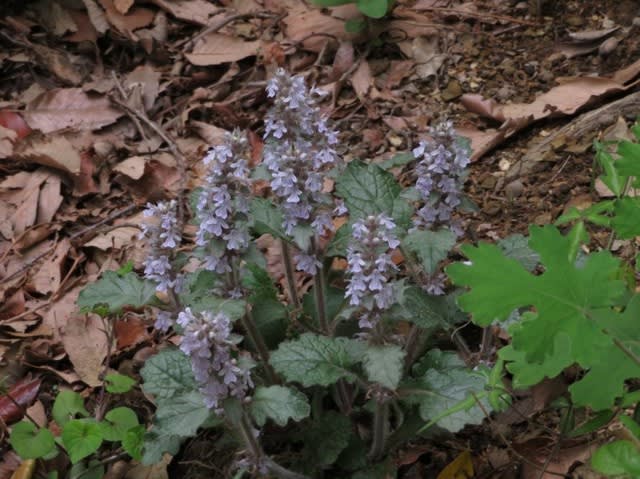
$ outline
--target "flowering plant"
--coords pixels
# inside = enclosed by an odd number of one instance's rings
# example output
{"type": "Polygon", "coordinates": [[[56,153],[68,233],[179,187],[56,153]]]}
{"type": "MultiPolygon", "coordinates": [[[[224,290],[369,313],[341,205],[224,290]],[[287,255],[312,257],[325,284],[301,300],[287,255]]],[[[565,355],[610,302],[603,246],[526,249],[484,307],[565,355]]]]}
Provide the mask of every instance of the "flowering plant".
{"type": "MultiPolygon", "coordinates": [[[[262,167],[268,175],[271,198],[253,197],[249,144],[245,132],[233,131],[203,159],[208,168],[202,187],[193,193],[193,218],[198,227],[191,262],[200,265],[194,272],[184,273],[176,249],[183,239],[174,201],[149,205],[145,213],[151,221],[142,227],[150,247],[139,289],[147,293],[135,303],[153,304],[158,331],[167,332],[172,328],[182,337],[178,349],[165,349],[149,360],[141,372],[145,391],[154,396],[157,407],[155,423],[146,436],[143,461],[153,463],[166,452],[176,455],[182,441],[204,427],[227,428],[243,446],[235,468],[286,478],[310,477],[318,469],[346,475],[358,470],[372,478],[393,469],[389,454],[398,444],[399,434],[436,426],[451,431],[482,420],[496,401],[489,402],[489,394],[499,381],[484,365],[472,370],[453,352],[433,348],[433,333],[445,330],[462,343],[454,328],[464,318],[454,305],[455,292],[446,295],[440,265],[456,242],[454,230],[463,223],[454,220],[471,151],[456,135],[450,122],[436,127],[414,152],[417,197],[409,201],[393,175],[377,165],[356,161],[343,165],[339,152],[338,134],[320,110],[321,91],[307,88],[303,78],[278,70],[267,84],[267,95],[273,103],[265,118],[262,167]],[[283,278],[275,276],[254,242],[266,233],[280,245],[283,278]],[[270,436],[276,430],[285,429],[290,440],[286,455],[270,436]],[[311,279],[311,288],[300,288],[303,278],[311,279]],[[411,326],[409,334],[400,334],[406,324],[411,326]],[[148,294],[149,285],[161,299],[148,294]],[[337,217],[344,217],[336,232],[337,217]]],[[[84,296],[84,306],[96,306],[84,296]]]]}

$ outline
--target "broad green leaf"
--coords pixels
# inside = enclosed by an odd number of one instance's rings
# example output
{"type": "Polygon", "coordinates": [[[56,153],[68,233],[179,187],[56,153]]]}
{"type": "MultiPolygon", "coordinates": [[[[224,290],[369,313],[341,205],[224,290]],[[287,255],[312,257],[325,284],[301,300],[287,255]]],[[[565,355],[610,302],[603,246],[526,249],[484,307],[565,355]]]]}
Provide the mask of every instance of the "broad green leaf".
{"type": "Polygon", "coordinates": [[[626,179],[620,175],[618,170],[614,164],[614,159],[607,149],[606,145],[604,145],[596,141],[594,145],[596,149],[596,158],[605,173],[599,177],[604,183],[613,193],[615,195],[619,197],[622,193],[624,183],[626,179]]]}
{"type": "Polygon", "coordinates": [[[86,286],[80,293],[77,300],[77,304],[82,311],[87,312],[93,311],[96,307],[106,307],[111,314],[120,312],[126,306],[135,308],[139,308],[151,303],[155,299],[156,286],[153,282],[141,279],[136,273],[128,273],[122,277],[113,271],[106,271],[99,280],[86,286]]]}
{"type": "Polygon", "coordinates": [[[616,396],[622,393],[622,377],[640,373],[637,366],[613,344],[610,337],[595,320],[620,302],[625,290],[625,284],[617,278],[621,262],[606,251],[585,255],[578,266],[570,261],[571,241],[552,226],[531,227],[529,246],[540,255],[545,272],[537,276],[529,273],[516,261],[508,258],[495,246],[482,243],[478,247],[466,246],[462,250],[472,264],[457,263],[446,269],[454,283],[470,287],[470,291],[460,296],[459,303],[462,309],[471,313],[476,324],[486,325],[495,319],[504,320],[516,308],[534,306],[538,317],[523,322],[513,330],[512,348],[514,353],[510,359],[515,362],[507,366],[514,373],[516,382],[524,383],[518,371],[557,371],[576,363],[589,370],[583,378],[572,385],[571,389],[574,400],[578,405],[590,405],[598,410],[610,407],[616,396]],[[609,366],[615,358],[617,367],[614,375],[609,366]]]}
{"type": "Polygon", "coordinates": [[[480,401],[486,411],[492,410],[486,397],[485,387],[489,375],[471,370],[462,365],[455,367],[459,360],[454,353],[443,353],[438,350],[431,350],[420,364],[426,371],[422,376],[406,383],[403,387],[410,396],[406,398],[408,402],[418,404],[421,417],[428,423],[434,423],[452,432],[457,432],[467,424],[480,424],[486,416],[476,401],[480,401]]]}
{"type": "Polygon", "coordinates": [[[281,212],[275,207],[271,201],[261,198],[254,198],[251,202],[250,211],[253,222],[251,228],[255,235],[259,236],[263,234],[270,234],[276,238],[288,239],[283,227],[283,217],[281,212]]]}
{"type": "Polygon", "coordinates": [[[348,209],[351,219],[361,218],[382,213],[392,216],[394,209],[394,202],[400,196],[401,188],[391,173],[387,172],[375,164],[366,164],[360,161],[351,161],[338,178],[336,184],[336,194],[343,198],[348,209]]]}
{"type": "Polygon", "coordinates": [[[350,340],[345,338],[332,338],[309,333],[305,333],[295,340],[282,343],[277,350],[272,353],[270,362],[277,372],[283,375],[290,381],[296,381],[306,387],[315,385],[327,386],[336,382],[342,378],[351,381],[355,379],[355,375],[351,369],[357,361],[349,352],[350,340]]]}
{"type": "Polygon", "coordinates": [[[117,407],[106,413],[104,420],[99,423],[101,433],[104,440],[111,441],[122,441],[127,431],[139,425],[138,417],[134,411],[127,407],[117,407]]]}
{"type": "Polygon", "coordinates": [[[145,433],[144,439],[142,463],[145,465],[152,465],[156,464],[162,460],[164,454],[167,453],[173,456],[179,452],[181,444],[186,439],[183,436],[171,434],[166,434],[161,430],[156,430],[155,428],[145,433]]]}
{"type": "Polygon", "coordinates": [[[326,253],[327,257],[336,257],[334,256],[346,257],[347,251],[347,247],[352,236],[352,222],[347,222],[338,229],[329,243],[326,253]]]}
{"type": "Polygon", "coordinates": [[[106,391],[113,394],[118,394],[125,393],[131,390],[136,383],[134,379],[128,376],[116,373],[112,373],[105,376],[106,391]]]}
{"type": "Polygon", "coordinates": [[[568,435],[569,438],[578,437],[585,434],[589,434],[596,431],[601,428],[608,424],[615,416],[615,412],[611,410],[604,410],[599,413],[594,417],[588,421],[571,431],[568,435]]]}
{"type": "Polygon", "coordinates": [[[91,460],[88,465],[84,462],[80,462],[73,465],[70,470],[67,479],[104,479],[105,475],[105,468],[103,463],[97,460],[91,460]]]}
{"type": "MultiPolygon", "coordinates": [[[[329,321],[332,321],[341,310],[342,307],[345,302],[344,290],[342,289],[331,286],[325,286],[325,308],[327,317],[329,321]]],[[[303,298],[303,309],[305,314],[312,318],[314,324],[319,325],[317,316],[316,299],[313,287],[303,298]]]]}
{"type": "Polygon", "coordinates": [[[68,390],[64,390],[59,392],[54,402],[52,413],[53,418],[59,426],[63,426],[70,420],[74,418],[78,415],[85,417],[89,416],[89,413],[84,406],[84,400],[78,393],[68,390]]]}
{"type": "Polygon", "coordinates": [[[356,2],[359,10],[364,14],[369,17],[378,19],[384,17],[388,11],[389,5],[389,0],[357,0],[356,2]]]}
{"type": "Polygon", "coordinates": [[[103,440],[100,426],[96,423],[90,420],[71,420],[64,425],[62,432],[62,442],[71,460],[74,464],[97,451],[103,440]]]}
{"type": "Polygon", "coordinates": [[[180,350],[173,348],[169,348],[163,350],[154,356],[148,359],[141,371],[141,375],[144,381],[142,387],[144,391],[155,396],[156,400],[174,397],[186,392],[196,391],[197,387],[192,371],[190,359],[180,350]]]}
{"type": "Polygon", "coordinates": [[[458,322],[466,320],[466,316],[462,314],[455,304],[455,297],[446,296],[434,296],[428,294],[417,286],[409,286],[404,289],[399,297],[400,304],[405,311],[403,318],[413,323],[422,328],[427,329],[440,328],[449,329],[458,322]]]}
{"type": "Polygon", "coordinates": [[[128,430],[122,439],[122,446],[125,452],[134,459],[138,461],[142,460],[142,452],[144,444],[145,426],[142,424],[128,430]]]}
{"type": "Polygon", "coordinates": [[[500,247],[507,258],[515,259],[528,271],[533,271],[539,262],[539,255],[528,246],[528,238],[519,234],[514,234],[503,239],[498,242],[498,246],[500,247]]]}
{"type": "Polygon", "coordinates": [[[402,241],[402,246],[417,255],[423,267],[427,273],[432,274],[436,271],[439,263],[446,258],[449,252],[456,243],[456,235],[451,231],[442,229],[437,231],[421,230],[415,230],[409,233],[402,241]]]}
{"type": "Polygon", "coordinates": [[[403,153],[398,153],[389,159],[379,163],[380,167],[386,170],[397,167],[404,166],[410,163],[416,159],[414,155],[410,152],[401,152],[403,153]]]}
{"type": "Polygon", "coordinates": [[[631,239],[637,236],[640,236],[640,197],[626,197],[616,201],[614,209],[615,216],[611,219],[611,225],[621,239],[631,239]]]}
{"type": "Polygon", "coordinates": [[[338,457],[348,446],[353,434],[352,425],[349,418],[334,411],[328,411],[319,418],[306,427],[302,433],[303,441],[305,446],[303,452],[305,459],[305,464],[315,467],[329,466],[335,463],[338,457]]]}
{"type": "Polygon", "coordinates": [[[12,426],[9,442],[18,455],[23,459],[36,459],[44,457],[50,454],[56,450],[55,440],[53,435],[49,429],[43,428],[38,429],[34,424],[29,421],[22,421],[12,426]]]}
{"type": "MultiPolygon", "coordinates": [[[[286,308],[280,301],[263,297],[258,299],[253,303],[252,310],[252,316],[258,330],[268,348],[273,349],[285,339],[289,323],[288,313],[286,308]]],[[[251,341],[248,336],[245,341],[251,341]]]]}
{"type": "Polygon", "coordinates": [[[594,454],[591,459],[591,466],[597,471],[601,473],[613,476],[622,475],[634,478],[640,477],[640,451],[631,441],[620,440],[605,445],[599,448],[594,454]]]}
{"type": "Polygon", "coordinates": [[[620,175],[640,177],[640,144],[627,141],[623,141],[618,144],[617,153],[621,156],[615,163],[615,167],[620,175]]]}
{"type": "Polygon", "coordinates": [[[397,345],[368,345],[365,351],[363,362],[364,369],[370,381],[378,383],[387,388],[394,390],[397,386],[402,376],[405,355],[405,351],[397,345]]]}
{"type": "Polygon", "coordinates": [[[289,419],[298,422],[308,416],[310,412],[310,407],[306,396],[302,393],[294,389],[281,386],[276,385],[267,387],[257,387],[254,392],[251,404],[251,413],[258,426],[263,427],[267,419],[271,419],[278,425],[282,427],[286,426],[289,419]]]}
{"type": "Polygon", "coordinates": [[[211,415],[211,411],[205,406],[203,397],[199,391],[192,391],[191,392],[173,397],[164,399],[158,403],[154,423],[154,429],[162,430],[162,435],[178,435],[188,437],[194,436],[200,428],[208,421],[211,415]]]}

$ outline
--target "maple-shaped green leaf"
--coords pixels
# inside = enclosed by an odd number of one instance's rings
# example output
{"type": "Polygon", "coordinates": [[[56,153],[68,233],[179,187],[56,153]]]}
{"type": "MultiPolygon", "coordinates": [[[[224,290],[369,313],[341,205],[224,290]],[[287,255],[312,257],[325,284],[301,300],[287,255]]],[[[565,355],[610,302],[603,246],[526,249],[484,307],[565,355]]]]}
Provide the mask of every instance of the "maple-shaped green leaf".
{"type": "Polygon", "coordinates": [[[121,275],[113,271],[106,271],[99,280],[86,286],[80,293],[77,300],[77,304],[83,312],[93,312],[96,308],[105,307],[110,314],[119,312],[126,306],[139,308],[151,303],[155,299],[156,286],[153,282],[143,279],[133,272],[121,275]]]}
{"type": "Polygon", "coordinates": [[[276,385],[266,387],[257,387],[253,395],[251,405],[251,413],[256,421],[257,425],[261,427],[266,423],[267,418],[272,419],[277,425],[285,427],[289,419],[297,422],[307,417],[310,412],[310,407],[306,396],[302,393],[294,389],[276,385]]]}
{"type": "Polygon", "coordinates": [[[624,283],[616,279],[621,263],[607,251],[586,255],[577,264],[571,261],[571,241],[552,226],[531,227],[529,246],[540,255],[545,272],[537,276],[528,272],[516,261],[506,258],[497,246],[482,243],[478,247],[464,246],[463,253],[470,259],[470,264],[457,263],[447,268],[447,273],[456,284],[471,287],[470,291],[459,297],[459,303],[463,310],[472,313],[474,321],[482,325],[489,325],[494,319],[503,320],[516,308],[532,306],[538,316],[520,324],[513,332],[512,348],[517,354],[510,356],[516,362],[508,367],[516,376],[516,380],[526,384],[532,377],[523,381],[518,371],[531,373],[530,365],[546,372],[555,372],[576,363],[590,370],[585,377],[572,386],[573,399],[580,405],[590,405],[597,409],[608,407],[622,390],[621,377],[638,368],[628,359],[621,359],[622,364],[615,363],[622,371],[620,375],[607,374],[604,365],[614,357],[618,360],[621,352],[595,318],[618,304],[625,291],[624,283]],[[598,386],[599,391],[587,390],[586,385],[592,387],[601,381],[608,389],[598,386]]]}
{"type": "Polygon", "coordinates": [[[331,338],[310,333],[305,333],[295,340],[282,343],[277,350],[272,353],[270,362],[277,372],[283,375],[290,381],[296,381],[306,387],[314,385],[327,386],[336,382],[342,378],[352,380],[356,377],[351,368],[357,361],[351,352],[351,343],[355,341],[344,338],[331,338]]]}
{"type": "Polygon", "coordinates": [[[636,197],[626,197],[616,201],[614,208],[614,216],[611,221],[611,225],[621,239],[626,239],[633,238],[640,235],[640,198],[636,197]]]}

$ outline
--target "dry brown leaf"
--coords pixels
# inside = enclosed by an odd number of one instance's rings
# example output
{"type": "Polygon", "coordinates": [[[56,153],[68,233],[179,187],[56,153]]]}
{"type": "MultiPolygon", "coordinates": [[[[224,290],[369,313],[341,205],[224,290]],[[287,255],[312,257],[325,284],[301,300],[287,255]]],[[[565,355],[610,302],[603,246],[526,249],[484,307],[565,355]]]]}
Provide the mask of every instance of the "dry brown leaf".
{"type": "Polygon", "coordinates": [[[25,298],[23,289],[18,289],[13,295],[6,299],[0,307],[0,323],[20,314],[25,311],[25,298]]]}
{"type": "Polygon", "coordinates": [[[116,340],[116,345],[118,352],[136,345],[149,339],[149,334],[147,330],[149,325],[140,317],[133,316],[128,318],[125,320],[117,320],[114,324],[114,329],[116,340]]]}
{"type": "Polygon", "coordinates": [[[152,23],[155,13],[150,9],[142,7],[135,7],[130,10],[127,15],[123,15],[116,9],[112,0],[99,0],[101,5],[105,10],[106,18],[111,25],[123,35],[132,40],[137,41],[134,31],[141,28],[146,27],[152,23]]]}
{"type": "Polygon", "coordinates": [[[334,58],[332,69],[329,75],[328,81],[335,81],[340,79],[352,66],[354,62],[354,52],[353,43],[349,41],[341,41],[334,58]]]}
{"type": "Polygon", "coordinates": [[[17,139],[17,133],[10,129],[0,126],[0,159],[8,158],[12,155],[13,151],[13,146],[17,139]]]}
{"type": "Polygon", "coordinates": [[[159,81],[161,76],[160,72],[153,70],[149,65],[144,65],[138,67],[127,75],[123,82],[123,86],[129,89],[133,88],[137,85],[141,85],[141,94],[145,110],[148,111],[152,109],[159,92],[159,81]]]}
{"type": "Polygon", "coordinates": [[[135,0],[114,0],[113,5],[114,3],[114,7],[120,14],[125,15],[127,14],[129,10],[135,2],[135,0]]]}
{"type": "Polygon", "coordinates": [[[439,46],[440,38],[439,34],[430,36],[422,36],[414,38],[411,47],[411,56],[414,60],[416,64],[416,73],[420,78],[425,79],[436,75],[447,58],[447,55],[442,53],[439,46]]]}
{"type": "Polygon", "coordinates": [[[53,218],[58,209],[62,203],[63,197],[60,192],[61,190],[61,178],[55,174],[51,174],[42,185],[40,192],[36,222],[36,224],[49,223],[53,218]]]}
{"type": "MultiPolygon", "coordinates": [[[[70,290],[56,301],[46,310],[42,310],[38,313],[42,318],[42,323],[52,331],[55,340],[60,340],[60,331],[65,325],[69,317],[77,312],[77,308],[76,301],[80,291],[83,289],[83,286],[79,286],[70,290]]],[[[90,281],[96,278],[93,276],[87,280],[90,281]]]]}
{"type": "Polygon", "coordinates": [[[64,325],[60,331],[63,345],[76,372],[82,381],[93,387],[101,386],[100,375],[103,369],[103,363],[108,351],[108,343],[102,319],[98,316],[93,314],[83,316],[73,315],[67,317],[64,325]]]}
{"type": "Polygon", "coordinates": [[[65,89],[55,89],[45,92],[28,105],[23,114],[25,120],[32,129],[41,131],[46,134],[63,129],[92,130],[100,128],[113,123],[124,114],[121,111],[113,107],[106,96],[87,93],[79,88],[67,88],[65,89]]]}
{"type": "Polygon", "coordinates": [[[60,224],[48,223],[35,225],[29,228],[20,235],[16,236],[13,240],[13,246],[16,251],[22,252],[51,236],[51,234],[60,230],[61,226],[60,224]]]}
{"type": "Polygon", "coordinates": [[[392,89],[399,86],[406,77],[410,75],[412,71],[415,64],[413,61],[407,60],[392,60],[390,64],[389,70],[386,79],[385,84],[385,88],[392,89]]]}
{"type": "MultiPolygon", "coordinates": [[[[70,14],[78,27],[77,31],[64,37],[63,40],[74,43],[89,42],[96,43],[98,36],[98,32],[88,14],[82,11],[72,10],[71,9],[70,14]]],[[[84,0],[87,1],[94,1],[92,0],[84,0]]]]}
{"type": "Polygon", "coordinates": [[[140,229],[132,226],[126,226],[124,227],[116,228],[106,233],[98,235],[83,245],[85,247],[94,247],[105,251],[113,248],[120,249],[131,244],[133,239],[134,239],[140,234],[140,229]]]}
{"type": "Polygon", "coordinates": [[[199,121],[195,120],[192,120],[188,123],[194,128],[197,133],[205,142],[211,146],[219,145],[224,141],[224,137],[227,131],[214,125],[199,121]]]}
{"type": "Polygon", "coordinates": [[[80,173],[81,160],[80,156],[71,143],[64,137],[50,135],[46,137],[39,137],[22,142],[17,149],[14,156],[20,160],[34,162],[43,165],[48,166],[76,175],[80,173]]]}
{"type": "Polygon", "coordinates": [[[66,84],[74,86],[82,83],[84,77],[72,63],[67,53],[62,51],[53,49],[39,44],[31,43],[30,46],[35,55],[37,63],[47,69],[61,81],[66,84]]]}
{"type": "Polygon", "coordinates": [[[95,30],[101,34],[106,33],[109,29],[109,24],[107,20],[106,16],[103,10],[98,5],[95,0],[82,0],[87,10],[91,25],[95,28],[95,30]]]}
{"type": "Polygon", "coordinates": [[[45,295],[57,291],[60,287],[60,283],[63,277],[63,265],[66,259],[71,246],[69,238],[65,238],[57,244],[51,256],[46,259],[31,277],[27,285],[30,290],[45,295]]]}
{"type": "Polygon", "coordinates": [[[368,62],[363,58],[360,62],[356,70],[351,78],[352,85],[359,99],[364,102],[370,90],[373,86],[374,80],[372,76],[370,67],[368,62]]]}
{"type": "Polygon", "coordinates": [[[203,26],[210,24],[213,20],[213,16],[218,14],[223,10],[207,0],[151,0],[151,2],[177,18],[181,20],[203,26]]]}
{"type": "Polygon", "coordinates": [[[234,62],[257,54],[262,42],[260,40],[252,41],[245,41],[241,38],[218,33],[213,33],[208,35],[200,42],[195,45],[192,52],[185,55],[192,64],[200,66],[216,65],[224,63],[234,62]]]}
{"type": "Polygon", "coordinates": [[[70,15],[68,10],[64,8],[57,2],[53,0],[40,0],[33,5],[38,20],[45,29],[57,36],[62,36],[69,32],[73,32],[77,31],[77,26],[70,15]]]}
{"type": "Polygon", "coordinates": [[[130,178],[134,180],[138,180],[143,176],[145,169],[146,162],[146,158],[142,156],[135,156],[127,159],[121,162],[113,168],[113,171],[123,174],[130,178]]]}
{"type": "Polygon", "coordinates": [[[40,190],[40,183],[31,183],[22,191],[23,199],[21,203],[10,218],[14,237],[23,233],[24,231],[35,223],[37,216],[38,205],[40,190]]]}
{"type": "Polygon", "coordinates": [[[308,37],[310,33],[319,32],[335,37],[339,40],[346,41],[354,41],[359,35],[346,32],[344,25],[345,20],[357,17],[360,15],[355,5],[349,5],[349,13],[346,17],[338,18],[327,14],[317,8],[311,8],[301,3],[297,3],[295,7],[287,10],[287,16],[282,20],[286,26],[286,34],[287,38],[295,42],[304,40],[303,45],[305,49],[316,52],[320,52],[327,41],[327,37],[317,36],[308,37]]]}

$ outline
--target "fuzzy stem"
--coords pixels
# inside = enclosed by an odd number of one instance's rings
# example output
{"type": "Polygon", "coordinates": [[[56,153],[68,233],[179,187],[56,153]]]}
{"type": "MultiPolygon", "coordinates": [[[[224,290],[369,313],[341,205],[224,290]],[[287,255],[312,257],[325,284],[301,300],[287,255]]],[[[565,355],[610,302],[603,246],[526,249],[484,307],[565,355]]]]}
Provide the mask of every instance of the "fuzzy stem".
{"type": "Polygon", "coordinates": [[[244,328],[251,341],[255,347],[261,359],[269,384],[277,384],[280,382],[277,375],[269,362],[269,351],[263,338],[256,325],[251,312],[247,306],[246,314],[243,316],[242,321],[244,328]]]}
{"type": "Polygon", "coordinates": [[[381,400],[377,400],[374,413],[373,438],[370,450],[368,456],[369,460],[374,460],[380,457],[384,451],[386,440],[388,416],[388,402],[381,400]]]}
{"type": "MultiPolygon", "coordinates": [[[[326,312],[326,298],[325,285],[324,268],[322,264],[317,270],[314,280],[314,288],[315,301],[318,323],[322,331],[326,334],[330,336],[332,335],[326,312]]],[[[318,238],[314,238],[313,245],[313,250],[318,257],[322,257],[319,250],[319,243],[318,238]]]]}
{"type": "Polygon", "coordinates": [[[406,354],[405,359],[405,363],[404,367],[405,373],[409,371],[415,359],[417,349],[420,342],[422,330],[417,325],[413,324],[407,336],[405,347],[406,354]]]}
{"type": "Polygon", "coordinates": [[[295,280],[294,267],[289,244],[284,240],[280,241],[286,280],[289,297],[292,304],[296,310],[300,308],[300,302],[297,293],[295,280]]]}
{"type": "Polygon", "coordinates": [[[338,397],[339,399],[341,412],[345,415],[349,415],[351,411],[352,404],[351,397],[349,393],[348,386],[344,379],[339,379],[336,385],[338,397]]]}

